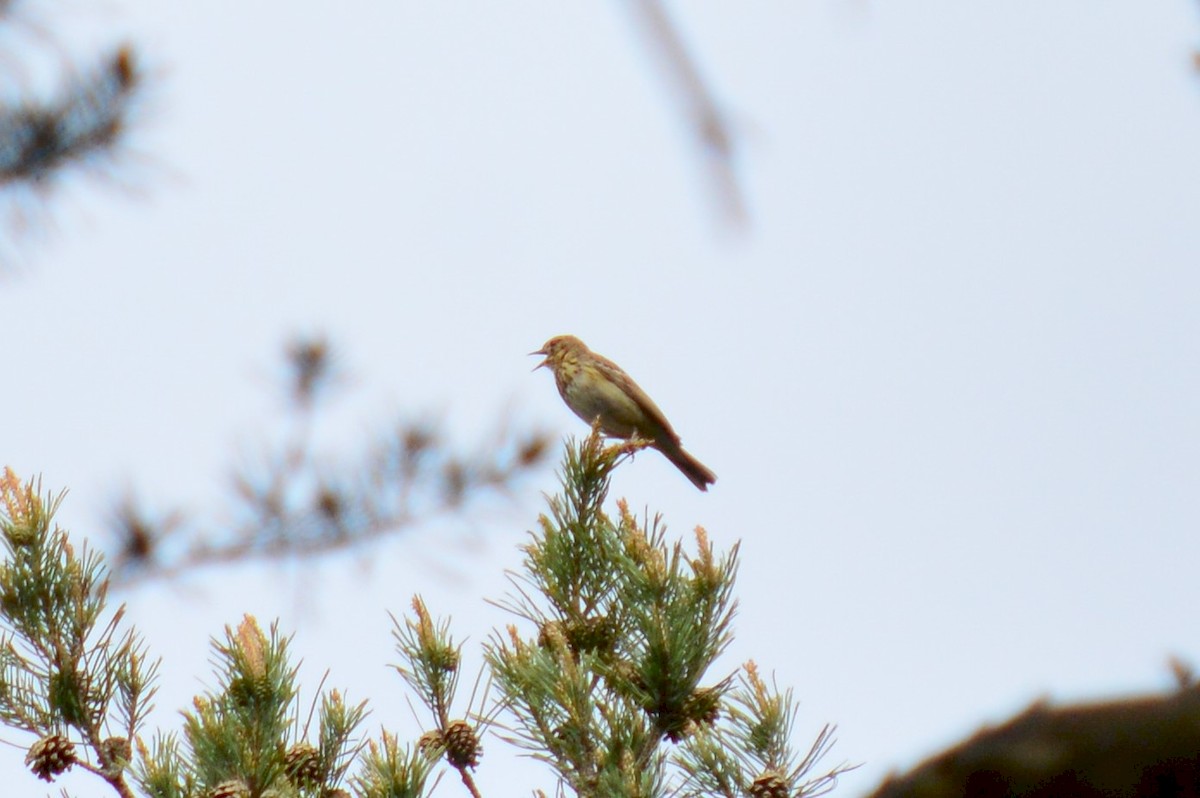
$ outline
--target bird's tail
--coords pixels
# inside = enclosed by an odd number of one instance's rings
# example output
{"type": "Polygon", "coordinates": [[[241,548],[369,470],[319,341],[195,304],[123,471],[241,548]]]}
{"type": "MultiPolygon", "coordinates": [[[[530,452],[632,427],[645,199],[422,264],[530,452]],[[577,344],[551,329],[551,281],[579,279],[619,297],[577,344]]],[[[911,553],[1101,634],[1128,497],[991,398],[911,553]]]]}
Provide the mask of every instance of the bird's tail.
{"type": "Polygon", "coordinates": [[[678,445],[667,447],[659,447],[661,452],[701,491],[706,491],[709,484],[715,483],[717,475],[678,445]]]}

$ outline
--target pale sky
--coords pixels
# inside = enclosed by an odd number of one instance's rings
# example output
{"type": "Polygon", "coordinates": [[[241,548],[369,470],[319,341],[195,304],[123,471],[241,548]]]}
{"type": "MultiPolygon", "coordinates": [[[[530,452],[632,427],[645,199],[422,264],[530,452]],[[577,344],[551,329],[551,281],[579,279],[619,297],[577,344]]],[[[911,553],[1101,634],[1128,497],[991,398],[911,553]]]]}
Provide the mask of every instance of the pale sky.
{"type": "MultiPolygon", "coordinates": [[[[78,536],[100,539],[112,495],[129,484],[161,503],[201,511],[216,505],[236,453],[253,447],[278,411],[269,378],[282,342],[297,331],[326,330],[340,347],[353,382],[323,440],[335,452],[398,415],[439,414],[470,444],[506,410],[567,435],[584,431],[526,354],[552,335],[572,332],[623,366],[650,393],[719,482],[702,495],[653,452],[620,469],[613,493],[663,516],[679,536],[701,523],[721,549],[742,540],[737,637],[713,682],[750,657],[799,698],[798,746],[832,721],[840,739],[828,762],[864,762],[834,793],[847,797],[1036,699],[1082,700],[1169,688],[1168,655],[1200,665],[1195,564],[1200,558],[1200,274],[1200,78],[1190,60],[1200,41],[1200,9],[1187,0],[948,2],[672,2],[675,17],[740,135],[739,161],[752,221],[741,236],[722,230],[683,124],[623,3],[249,3],[109,0],[102,12],[65,2],[39,12],[102,42],[127,37],[144,49],[154,78],[121,185],[69,181],[50,203],[53,228],[21,245],[25,265],[0,277],[0,319],[9,339],[0,401],[2,462],[70,493],[59,520],[78,536]]],[[[313,567],[241,568],[128,592],[129,616],[166,662],[156,721],[168,729],[211,678],[206,641],[248,611],[293,633],[309,689],[319,675],[376,707],[369,725],[417,735],[393,662],[386,611],[403,612],[415,591],[476,647],[506,617],[490,605],[555,480],[548,469],[515,496],[369,551],[371,566],[343,556],[313,567]]],[[[486,795],[527,795],[551,779],[491,739],[478,775],[486,795]]],[[[0,747],[9,796],[57,793],[19,770],[24,752],[0,747]]],[[[104,794],[96,779],[63,780],[74,795],[104,794]]]]}

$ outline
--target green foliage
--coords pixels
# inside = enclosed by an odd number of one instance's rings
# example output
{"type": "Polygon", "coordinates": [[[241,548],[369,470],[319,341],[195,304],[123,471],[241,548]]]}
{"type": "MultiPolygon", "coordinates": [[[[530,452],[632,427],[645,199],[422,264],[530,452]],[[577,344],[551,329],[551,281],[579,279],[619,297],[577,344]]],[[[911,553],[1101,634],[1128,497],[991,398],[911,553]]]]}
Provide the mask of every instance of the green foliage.
{"type": "Polygon", "coordinates": [[[235,632],[227,627],[225,643],[213,640],[221,675],[220,689],[197,699],[193,711],[185,713],[184,735],[190,748],[190,758],[199,784],[211,787],[233,778],[242,780],[253,794],[258,794],[281,777],[289,727],[288,716],[295,693],[294,670],[289,669],[287,658],[287,641],[279,637],[273,626],[269,642],[252,618],[247,617],[235,632]]]}
{"type": "Polygon", "coordinates": [[[136,771],[137,780],[146,794],[155,798],[184,798],[198,793],[195,781],[189,768],[182,758],[177,737],[173,733],[156,736],[151,748],[147,749],[144,745],[140,745],[140,757],[136,771]]]}
{"type": "MultiPolygon", "coordinates": [[[[0,569],[0,616],[4,629],[0,634],[0,721],[44,739],[62,740],[60,747],[74,744],[83,756],[64,765],[77,764],[104,777],[119,793],[128,794],[124,771],[129,759],[129,741],[135,738],[153,696],[157,662],[148,661],[142,639],[132,630],[121,630],[123,607],[106,615],[106,582],[101,556],[85,548],[78,554],[68,541],[66,533],[51,523],[62,497],[42,496],[34,483],[22,484],[9,469],[0,480],[0,531],[6,555],[0,569]]],[[[29,765],[38,771],[35,750],[29,765]]]]}
{"type": "Polygon", "coordinates": [[[268,637],[250,615],[213,644],[218,680],[216,689],[196,699],[192,710],[184,713],[183,735],[158,734],[148,747],[139,737],[143,719],[150,708],[158,662],[149,662],[141,638],[132,630],[121,631],[123,608],[106,615],[107,574],[101,556],[85,549],[78,555],[63,530],[50,524],[60,498],[41,497],[33,483],[22,485],[9,470],[0,479],[0,533],[7,553],[0,569],[0,722],[37,735],[26,762],[37,775],[50,780],[74,765],[101,775],[122,798],[133,798],[135,785],[154,798],[211,798],[226,795],[333,798],[361,747],[355,733],[365,716],[365,704],[347,705],[336,689],[318,697],[315,746],[307,742],[308,728],[301,728],[294,667],[289,663],[288,642],[273,626],[268,637]]]}
{"type": "Polygon", "coordinates": [[[755,783],[770,780],[785,784],[789,795],[814,796],[826,793],[835,786],[837,775],[848,768],[841,767],[810,777],[810,771],[832,746],[832,726],[824,727],[803,757],[791,744],[796,711],[791,690],[780,693],[763,682],[754,663],[750,662],[743,667],[736,684],[727,694],[722,718],[686,741],[678,754],[678,761],[687,777],[679,793],[686,796],[731,796],[751,792],[755,783]]]}
{"type": "Polygon", "coordinates": [[[361,771],[350,781],[360,798],[421,798],[426,795],[426,783],[434,762],[412,747],[399,745],[393,735],[384,733],[379,743],[371,742],[364,753],[361,771]]]}
{"type": "Polygon", "coordinates": [[[789,739],[793,717],[790,694],[781,697],[764,687],[750,662],[737,690],[728,697],[732,676],[703,685],[711,667],[730,642],[736,605],[732,591],[737,568],[737,548],[718,557],[701,527],[695,531],[695,553],[688,553],[680,543],[669,543],[660,517],[640,521],[619,501],[616,520],[603,511],[612,470],[641,446],[633,442],[605,448],[596,434],[567,449],[562,478],[563,494],[550,499],[550,509],[525,549],[524,569],[513,577],[515,592],[503,605],[537,631],[525,638],[515,625],[491,638],[484,652],[504,705],[514,720],[509,739],[552,767],[569,788],[581,796],[660,796],[681,792],[694,795],[737,796],[748,794],[756,778],[781,771],[791,794],[813,793],[832,783],[837,770],[806,782],[806,775],[830,742],[827,729],[806,758],[792,754],[789,739]]]}
{"type": "Polygon", "coordinates": [[[455,646],[449,632],[449,622],[444,620],[434,624],[421,597],[415,596],[412,603],[416,620],[406,620],[402,625],[393,615],[394,631],[397,651],[405,663],[394,667],[397,671],[432,711],[436,721],[448,723],[448,712],[458,685],[459,667],[461,659],[461,646],[455,646]]]}
{"type": "Polygon", "coordinates": [[[366,715],[365,703],[349,707],[336,689],[321,696],[315,747],[305,739],[306,733],[295,734],[303,708],[298,704],[294,669],[288,657],[288,640],[272,625],[269,636],[262,631],[253,617],[246,616],[236,630],[227,626],[224,640],[213,640],[218,680],[217,688],[195,699],[193,709],[184,713],[183,745],[172,735],[158,737],[150,751],[143,750],[138,780],[145,791],[156,798],[180,798],[219,794],[238,785],[249,795],[326,796],[339,787],[358,750],[353,734],[366,715]]]}
{"type": "Polygon", "coordinates": [[[411,615],[393,622],[399,673],[427,709],[431,724],[415,744],[403,744],[385,728],[377,740],[363,740],[358,731],[366,714],[365,704],[348,705],[336,689],[318,693],[307,710],[301,704],[287,638],[274,625],[265,633],[251,615],[212,641],[216,686],[195,699],[179,733],[158,733],[147,746],[139,735],[156,665],[147,666],[144,646],[133,632],[118,633],[120,609],[102,626],[107,578],[101,558],[90,552],[76,556],[62,531],[49,526],[57,500],[43,499],[8,473],[0,484],[6,514],[0,524],[8,556],[0,571],[0,611],[7,630],[0,639],[0,721],[40,736],[26,759],[34,773],[48,781],[75,764],[100,774],[124,798],[133,798],[134,785],[151,798],[349,798],[348,787],[360,798],[423,798],[438,785],[433,771],[443,761],[457,773],[470,796],[482,798],[474,779],[488,730],[547,765],[557,778],[559,791],[594,798],[813,796],[831,788],[840,769],[810,775],[833,741],[827,726],[805,753],[791,746],[796,715],[791,692],[768,687],[752,661],[736,676],[709,673],[732,639],[738,547],[719,555],[698,527],[693,548],[669,540],[661,517],[639,519],[620,501],[614,518],[604,511],[612,470],[644,445],[636,442],[606,447],[596,433],[566,450],[561,487],[524,549],[523,569],[511,576],[514,592],[500,604],[516,616],[516,623],[494,633],[484,646],[485,674],[465,703],[458,696],[463,655],[446,619],[434,619],[420,596],[413,598],[411,615]]]}
{"type": "MultiPolygon", "coordinates": [[[[420,737],[418,745],[420,755],[430,764],[441,758],[457,770],[464,785],[472,795],[479,796],[472,774],[482,754],[481,731],[489,725],[491,717],[471,711],[477,697],[473,694],[463,711],[463,717],[452,717],[452,710],[457,692],[461,658],[461,646],[456,646],[449,634],[449,620],[434,621],[420,596],[415,596],[412,602],[414,619],[406,619],[403,625],[393,617],[397,652],[403,661],[394,667],[420,698],[432,716],[433,728],[420,737]]],[[[407,773],[420,773],[412,769],[415,759],[404,759],[397,751],[387,749],[386,735],[379,762],[410,762],[407,773]]]]}

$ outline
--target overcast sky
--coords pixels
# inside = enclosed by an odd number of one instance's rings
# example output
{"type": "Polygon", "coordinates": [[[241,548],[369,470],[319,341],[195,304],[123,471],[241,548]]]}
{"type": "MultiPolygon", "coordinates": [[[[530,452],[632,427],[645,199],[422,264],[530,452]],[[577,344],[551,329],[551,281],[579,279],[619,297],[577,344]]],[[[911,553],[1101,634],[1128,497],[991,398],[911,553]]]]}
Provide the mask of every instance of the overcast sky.
{"type": "MultiPolygon", "coordinates": [[[[526,354],[554,334],[573,333],[623,366],[650,393],[719,482],[703,495],[653,452],[620,469],[613,492],[659,513],[680,536],[702,523],[721,549],[742,540],[737,638],[713,681],[751,657],[800,698],[799,745],[830,721],[840,727],[834,761],[865,762],[835,793],[847,797],[1036,699],[1081,700],[1169,688],[1169,654],[1200,665],[1195,569],[1200,557],[1200,212],[1200,78],[1190,60],[1200,41],[1200,10],[1189,0],[946,2],[673,2],[675,18],[734,125],[750,223],[740,235],[723,227],[678,109],[623,3],[249,3],[110,0],[100,12],[57,3],[38,12],[52,28],[63,17],[97,43],[128,38],[143,49],[154,79],[119,182],[69,182],[49,200],[51,227],[20,244],[24,265],[0,277],[0,321],[6,336],[0,460],[70,494],[59,519],[77,535],[100,538],[113,494],[131,484],[160,503],[202,511],[218,505],[230,464],[279,414],[270,379],[282,342],[298,331],[326,330],[339,346],[351,383],[322,439],[332,451],[399,414],[437,413],[469,444],[504,414],[566,434],[584,430],[526,354]]],[[[377,708],[371,722],[417,736],[393,662],[386,611],[402,612],[416,591],[474,647],[506,617],[482,599],[498,595],[554,479],[549,468],[514,497],[371,550],[371,566],[347,556],[309,567],[246,567],[125,593],[130,615],[165,661],[158,723],[170,727],[210,677],[206,641],[247,612],[294,632],[309,689],[320,675],[377,708]]],[[[479,773],[487,795],[527,795],[550,779],[490,740],[479,773]]],[[[45,795],[32,775],[5,780],[10,796],[45,795]]],[[[0,747],[0,769],[19,769],[24,752],[0,747]]],[[[95,780],[70,779],[73,794],[101,794],[95,780]]]]}

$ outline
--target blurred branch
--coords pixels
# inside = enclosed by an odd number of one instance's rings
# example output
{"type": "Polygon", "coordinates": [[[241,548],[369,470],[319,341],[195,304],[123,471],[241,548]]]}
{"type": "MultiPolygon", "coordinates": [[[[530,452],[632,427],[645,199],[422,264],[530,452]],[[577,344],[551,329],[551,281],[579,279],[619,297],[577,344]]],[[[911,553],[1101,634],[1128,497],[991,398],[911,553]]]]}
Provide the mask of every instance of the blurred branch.
{"type": "MultiPolygon", "coordinates": [[[[0,194],[5,200],[3,225],[23,234],[36,227],[38,202],[65,177],[86,166],[104,175],[127,138],[133,112],[146,78],[136,49],[129,43],[110,48],[107,53],[86,56],[82,69],[59,55],[60,64],[54,64],[59,87],[45,95],[35,92],[26,74],[40,71],[40,65],[21,62],[20,48],[10,46],[14,39],[45,39],[57,53],[58,43],[48,27],[21,20],[20,4],[9,0],[0,0],[0,26],[4,26],[4,66],[8,80],[0,97],[0,194]]],[[[9,242],[0,236],[0,259],[7,259],[9,242]]]]}
{"type": "Polygon", "coordinates": [[[475,453],[455,452],[438,425],[428,422],[401,422],[379,439],[366,442],[349,462],[338,462],[314,450],[313,435],[323,402],[338,374],[329,344],[322,338],[294,340],[287,348],[290,433],[259,463],[235,469],[230,499],[232,522],[203,524],[181,513],[155,514],[131,494],[118,501],[114,530],[119,546],[113,558],[114,582],[161,578],[217,564],[308,557],[364,545],[448,513],[459,512],[469,502],[486,491],[505,492],[524,474],[541,465],[549,449],[550,437],[540,431],[515,431],[502,424],[492,440],[475,453]]]}
{"type": "Polygon", "coordinates": [[[0,106],[0,186],[22,183],[41,186],[67,165],[101,154],[110,154],[123,132],[131,100],[140,82],[133,51],[129,46],[122,46],[90,73],[71,82],[56,100],[43,104],[26,101],[10,106],[0,106]]]}
{"type": "Polygon", "coordinates": [[[731,225],[740,226],[747,222],[744,198],[734,161],[734,135],[727,117],[717,104],[713,91],[701,76],[697,62],[688,51],[678,30],[668,15],[660,0],[631,0],[631,10],[644,30],[686,118],[689,129],[705,162],[714,193],[719,201],[722,215],[731,225]]]}

